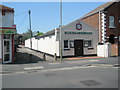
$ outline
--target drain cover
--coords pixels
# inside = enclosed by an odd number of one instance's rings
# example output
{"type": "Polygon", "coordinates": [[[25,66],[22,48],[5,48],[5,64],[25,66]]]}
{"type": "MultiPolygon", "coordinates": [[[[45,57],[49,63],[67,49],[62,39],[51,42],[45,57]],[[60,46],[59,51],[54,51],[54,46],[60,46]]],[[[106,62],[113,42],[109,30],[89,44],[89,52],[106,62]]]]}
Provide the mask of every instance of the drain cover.
{"type": "Polygon", "coordinates": [[[91,86],[100,85],[102,83],[92,80],[86,80],[82,81],[79,81],[82,83],[87,86],[91,86]]]}

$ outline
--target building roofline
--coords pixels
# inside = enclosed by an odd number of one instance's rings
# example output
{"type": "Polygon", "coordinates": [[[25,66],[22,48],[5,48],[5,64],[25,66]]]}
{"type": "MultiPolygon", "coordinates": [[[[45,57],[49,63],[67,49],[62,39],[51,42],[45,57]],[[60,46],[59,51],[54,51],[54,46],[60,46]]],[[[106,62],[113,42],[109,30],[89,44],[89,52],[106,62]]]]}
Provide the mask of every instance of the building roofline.
{"type": "MultiPolygon", "coordinates": [[[[81,19],[83,19],[93,15],[99,12],[99,11],[103,11],[109,7],[116,2],[114,1],[110,1],[112,2],[108,2],[104,4],[99,6],[91,11],[80,18],[81,19]],[[106,4],[107,4],[107,5],[106,6],[106,4]],[[104,5],[105,5],[105,6],[104,7],[104,5]]],[[[120,2],[117,0],[116,0],[116,1],[120,2]]]]}
{"type": "Polygon", "coordinates": [[[14,12],[14,8],[11,8],[7,6],[0,4],[0,10],[10,11],[14,12]]]}

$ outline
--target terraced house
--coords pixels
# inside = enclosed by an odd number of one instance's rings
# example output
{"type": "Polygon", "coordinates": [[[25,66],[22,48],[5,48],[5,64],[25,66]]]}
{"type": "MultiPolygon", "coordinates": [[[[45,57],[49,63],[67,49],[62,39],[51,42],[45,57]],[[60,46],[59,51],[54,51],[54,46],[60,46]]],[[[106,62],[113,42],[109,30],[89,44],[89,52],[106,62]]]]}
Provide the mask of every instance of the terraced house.
{"type": "Polygon", "coordinates": [[[0,5],[0,63],[8,63],[13,62],[14,54],[14,34],[16,34],[16,25],[14,25],[14,9],[3,5],[0,5]]]}
{"type": "Polygon", "coordinates": [[[120,1],[118,2],[109,2],[102,5],[93,10],[81,18],[81,20],[85,22],[86,23],[99,31],[99,45],[109,43],[111,44],[110,49],[111,49],[111,53],[115,54],[116,55],[120,55],[120,1]]]}

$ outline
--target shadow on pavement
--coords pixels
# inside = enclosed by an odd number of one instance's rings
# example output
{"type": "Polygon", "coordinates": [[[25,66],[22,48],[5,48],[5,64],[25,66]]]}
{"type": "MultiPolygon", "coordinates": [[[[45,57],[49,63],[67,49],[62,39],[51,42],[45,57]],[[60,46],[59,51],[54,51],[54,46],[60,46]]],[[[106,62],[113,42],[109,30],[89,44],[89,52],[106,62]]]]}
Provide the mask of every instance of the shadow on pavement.
{"type": "Polygon", "coordinates": [[[43,61],[43,59],[41,59],[41,58],[36,56],[32,54],[26,53],[22,52],[24,53],[20,52],[16,52],[15,55],[14,63],[11,64],[25,64],[34,63],[38,63],[39,61],[43,61]]]}

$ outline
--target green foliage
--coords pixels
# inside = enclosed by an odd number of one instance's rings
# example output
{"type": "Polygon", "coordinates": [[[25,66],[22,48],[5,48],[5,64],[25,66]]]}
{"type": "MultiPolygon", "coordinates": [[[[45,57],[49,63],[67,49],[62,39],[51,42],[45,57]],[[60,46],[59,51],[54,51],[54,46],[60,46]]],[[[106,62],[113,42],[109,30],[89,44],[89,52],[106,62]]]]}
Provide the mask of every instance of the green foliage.
{"type": "Polygon", "coordinates": [[[44,34],[43,32],[40,32],[36,35],[39,36],[40,36],[44,34]]]}

